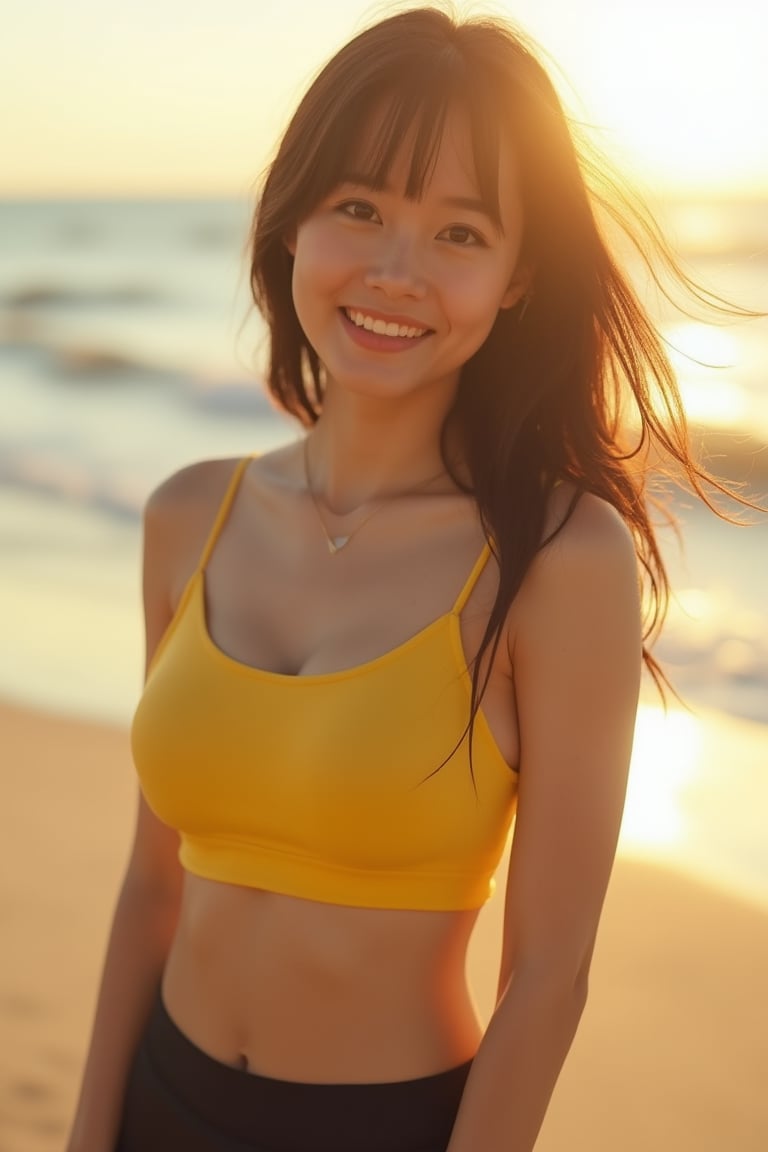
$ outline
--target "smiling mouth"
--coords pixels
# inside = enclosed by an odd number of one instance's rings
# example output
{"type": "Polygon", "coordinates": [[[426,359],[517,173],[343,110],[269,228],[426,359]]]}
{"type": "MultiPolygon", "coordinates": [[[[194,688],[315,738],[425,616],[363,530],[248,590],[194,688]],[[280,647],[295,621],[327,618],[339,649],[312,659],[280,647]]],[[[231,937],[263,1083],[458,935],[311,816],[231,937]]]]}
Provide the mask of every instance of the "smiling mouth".
{"type": "Polygon", "coordinates": [[[431,333],[432,329],[393,320],[387,321],[379,317],[375,317],[357,309],[344,307],[339,309],[349,321],[357,327],[373,333],[379,335],[409,339],[417,339],[431,333]]]}

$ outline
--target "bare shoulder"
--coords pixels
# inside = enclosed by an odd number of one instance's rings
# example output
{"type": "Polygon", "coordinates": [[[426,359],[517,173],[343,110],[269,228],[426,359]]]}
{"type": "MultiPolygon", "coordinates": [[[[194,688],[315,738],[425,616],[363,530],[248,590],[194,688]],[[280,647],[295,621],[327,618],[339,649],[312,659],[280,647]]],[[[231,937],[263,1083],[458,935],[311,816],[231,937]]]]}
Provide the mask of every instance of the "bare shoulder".
{"type": "Polygon", "coordinates": [[[200,461],[184,467],[168,476],[150,493],[144,508],[145,529],[179,541],[186,537],[195,538],[206,534],[225,495],[241,458],[222,458],[200,461]]]}
{"type": "Polygon", "coordinates": [[[639,571],[637,554],[631,530],[618,511],[606,501],[591,493],[577,493],[572,487],[563,485],[554,492],[545,533],[545,542],[531,565],[510,618],[510,642],[522,631],[538,630],[541,625],[548,627],[554,613],[562,617],[566,613],[573,626],[578,627],[577,621],[594,616],[617,616],[633,621],[639,620],[639,571]]]}
{"type": "Polygon", "coordinates": [[[228,485],[239,462],[239,458],[223,458],[200,461],[186,466],[168,476],[150,493],[145,505],[145,517],[164,520],[174,519],[178,515],[188,515],[211,506],[220,504],[228,485]]]}
{"type": "Polygon", "coordinates": [[[574,552],[587,554],[596,549],[602,554],[606,551],[626,555],[634,555],[634,544],[629,527],[616,508],[604,499],[590,492],[579,493],[572,484],[561,484],[553,493],[545,538],[552,538],[542,549],[542,554],[556,553],[563,548],[567,554],[574,552]]]}
{"type": "Polygon", "coordinates": [[[606,571],[615,574],[623,570],[637,576],[637,555],[631,530],[616,508],[603,499],[589,492],[577,493],[572,486],[561,485],[553,495],[545,533],[545,541],[532,567],[532,582],[555,580],[566,573],[576,578],[580,573],[595,579],[606,571]]]}
{"type": "MultiPolygon", "coordinates": [[[[182,552],[188,551],[197,557],[203,547],[242,457],[208,459],[191,464],[171,474],[152,491],[145,504],[144,513],[145,536],[151,547],[154,543],[182,552]]],[[[247,486],[262,501],[266,501],[286,487],[294,486],[296,446],[290,443],[264,453],[248,457],[247,486]]]]}
{"type": "Polygon", "coordinates": [[[144,555],[145,597],[154,588],[159,589],[163,602],[173,606],[178,599],[182,588],[196,567],[219,508],[239,462],[237,458],[203,460],[172,473],[152,491],[144,506],[144,555]]]}
{"type": "MultiPolygon", "coordinates": [[[[223,499],[235,471],[241,461],[241,456],[203,460],[189,465],[171,474],[152,491],[145,505],[145,515],[162,519],[200,515],[205,519],[213,508],[215,514],[223,499]]],[[[295,445],[290,444],[250,458],[249,476],[255,485],[262,490],[279,487],[286,482],[286,475],[290,475],[292,461],[295,456],[295,445]]]]}

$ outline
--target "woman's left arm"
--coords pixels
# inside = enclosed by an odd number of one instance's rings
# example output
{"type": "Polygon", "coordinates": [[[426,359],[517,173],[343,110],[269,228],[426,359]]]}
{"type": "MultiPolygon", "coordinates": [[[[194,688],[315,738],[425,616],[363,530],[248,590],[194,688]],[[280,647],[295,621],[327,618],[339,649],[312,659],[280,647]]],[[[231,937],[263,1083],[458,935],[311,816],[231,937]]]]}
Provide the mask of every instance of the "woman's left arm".
{"type": "Polygon", "coordinates": [[[508,877],[498,1002],[470,1071],[447,1152],[531,1152],[586,1002],[588,973],[599,920],[616,849],[624,802],[639,688],[642,644],[637,560],[629,530],[610,506],[588,494],[581,499],[568,523],[535,560],[513,608],[510,644],[521,744],[518,809],[508,877]]]}

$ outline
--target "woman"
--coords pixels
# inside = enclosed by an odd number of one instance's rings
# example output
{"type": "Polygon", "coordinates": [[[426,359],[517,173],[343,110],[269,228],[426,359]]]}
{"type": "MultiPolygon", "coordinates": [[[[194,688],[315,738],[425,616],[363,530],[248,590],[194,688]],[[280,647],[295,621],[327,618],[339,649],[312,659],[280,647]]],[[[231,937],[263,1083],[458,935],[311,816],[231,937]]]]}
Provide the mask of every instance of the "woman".
{"type": "Polygon", "coordinates": [[[303,439],[257,459],[205,461],[172,476],[149,500],[145,520],[146,687],[132,729],[141,792],[134,845],[118,900],[70,1152],[256,1149],[289,1152],[531,1152],[585,1004],[589,966],[620,825],[642,660],[659,674],[644,644],[663,606],[664,574],[645,508],[639,448],[649,445],[676,459],[697,487],[671,371],[657,337],[609,251],[595,216],[599,207],[549,79],[521,39],[496,21],[455,22],[437,10],[400,13],[356,37],[319,74],[294,116],[267,177],[253,227],[252,285],[271,334],[270,392],[307,430],[303,439]],[[466,947],[515,816],[496,1007],[486,1030],[479,1022],[465,977],[466,947]],[[649,620],[642,626],[638,569],[649,575],[649,620]],[[650,404],[653,392],[673,418],[667,431],[650,404]],[[628,398],[635,423],[618,418],[628,398]],[[633,426],[637,448],[620,439],[633,426]]]}

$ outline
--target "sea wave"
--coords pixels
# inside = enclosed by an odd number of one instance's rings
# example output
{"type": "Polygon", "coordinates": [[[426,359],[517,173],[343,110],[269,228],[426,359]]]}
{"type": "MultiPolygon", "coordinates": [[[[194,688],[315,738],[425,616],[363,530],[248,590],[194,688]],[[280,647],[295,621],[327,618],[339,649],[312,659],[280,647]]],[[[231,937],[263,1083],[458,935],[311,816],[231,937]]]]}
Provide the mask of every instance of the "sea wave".
{"type": "Polygon", "coordinates": [[[218,248],[241,244],[248,226],[252,206],[246,199],[206,200],[153,200],[136,198],[100,200],[0,200],[0,216],[13,247],[54,246],[71,251],[111,246],[115,248],[136,243],[175,249],[186,247],[218,248]]]}
{"type": "Polygon", "coordinates": [[[146,494],[140,482],[130,483],[125,476],[97,468],[91,463],[52,451],[16,450],[0,441],[0,484],[19,492],[45,497],[48,501],[70,505],[86,513],[97,512],[114,519],[135,521],[139,519],[146,494]]]}
{"type": "Polygon", "coordinates": [[[12,311],[24,311],[69,308],[122,308],[140,305],[159,305],[164,297],[156,287],[145,284],[115,284],[80,286],[71,283],[54,281],[42,282],[26,281],[0,291],[0,306],[12,311]]]}
{"type": "Polygon", "coordinates": [[[661,663],[674,690],[688,703],[718,708],[738,717],[768,725],[768,623],[764,614],[740,604],[735,594],[729,591],[689,587],[678,590],[671,604],[661,637],[654,648],[654,654],[661,663]]]}
{"type": "Polygon", "coordinates": [[[175,391],[183,403],[214,415],[260,415],[268,410],[269,404],[259,381],[245,371],[235,377],[209,370],[197,373],[181,363],[174,365],[162,364],[145,357],[127,355],[107,344],[58,339],[43,332],[26,331],[0,342],[0,363],[7,371],[32,369],[43,387],[54,389],[57,383],[71,383],[88,386],[103,385],[133,389],[148,386],[164,386],[175,391]]]}
{"type": "Polygon", "coordinates": [[[55,386],[56,382],[74,381],[79,384],[122,384],[129,387],[151,384],[155,386],[163,384],[181,387],[188,383],[188,376],[180,369],[154,364],[145,359],[126,355],[112,347],[100,344],[57,339],[41,331],[26,327],[15,331],[6,331],[6,339],[0,343],[0,361],[7,371],[30,369],[48,386],[55,386]]]}

